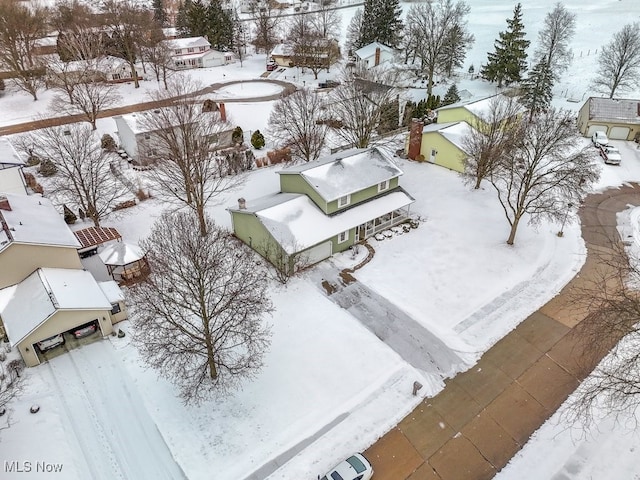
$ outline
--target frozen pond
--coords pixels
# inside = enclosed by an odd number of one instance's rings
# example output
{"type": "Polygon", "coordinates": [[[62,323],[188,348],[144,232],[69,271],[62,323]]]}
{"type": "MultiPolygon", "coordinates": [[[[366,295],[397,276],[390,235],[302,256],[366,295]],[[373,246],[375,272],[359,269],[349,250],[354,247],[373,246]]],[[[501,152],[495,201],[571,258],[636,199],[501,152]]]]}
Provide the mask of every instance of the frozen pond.
{"type": "Polygon", "coordinates": [[[222,96],[228,98],[249,98],[279,94],[283,89],[283,87],[279,85],[260,81],[256,81],[252,82],[245,82],[228,85],[215,91],[222,96]]]}

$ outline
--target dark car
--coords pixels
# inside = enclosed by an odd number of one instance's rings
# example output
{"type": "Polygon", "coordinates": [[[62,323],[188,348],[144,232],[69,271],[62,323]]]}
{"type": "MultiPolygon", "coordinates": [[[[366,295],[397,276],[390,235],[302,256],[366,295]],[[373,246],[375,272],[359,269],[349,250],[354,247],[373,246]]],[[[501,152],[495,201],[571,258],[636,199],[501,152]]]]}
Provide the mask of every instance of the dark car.
{"type": "Polygon", "coordinates": [[[319,83],[318,86],[320,88],[332,88],[336,87],[340,85],[340,83],[334,80],[326,80],[324,81],[319,83]]]}
{"type": "Polygon", "coordinates": [[[94,321],[89,323],[82,325],[72,330],[71,331],[72,335],[77,339],[83,338],[92,334],[96,332],[98,328],[96,321],[94,321]]]}

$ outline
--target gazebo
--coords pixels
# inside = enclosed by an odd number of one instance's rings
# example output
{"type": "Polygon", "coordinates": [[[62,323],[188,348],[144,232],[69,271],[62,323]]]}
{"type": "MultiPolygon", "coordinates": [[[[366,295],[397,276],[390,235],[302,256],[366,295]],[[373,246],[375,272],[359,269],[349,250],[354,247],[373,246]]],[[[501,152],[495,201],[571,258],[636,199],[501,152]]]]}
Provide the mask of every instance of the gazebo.
{"type": "Polygon", "coordinates": [[[106,246],[103,251],[98,254],[100,258],[107,268],[109,275],[116,281],[121,284],[132,283],[143,279],[149,272],[149,266],[144,254],[138,246],[129,244],[122,242],[115,242],[106,246]]]}

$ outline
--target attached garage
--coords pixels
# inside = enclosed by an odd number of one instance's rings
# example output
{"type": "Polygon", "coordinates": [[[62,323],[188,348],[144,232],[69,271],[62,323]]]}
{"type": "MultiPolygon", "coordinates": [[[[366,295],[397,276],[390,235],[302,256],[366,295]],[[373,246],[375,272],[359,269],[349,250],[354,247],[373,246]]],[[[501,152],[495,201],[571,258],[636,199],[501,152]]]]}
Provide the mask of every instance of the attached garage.
{"type": "Polygon", "coordinates": [[[332,241],[328,241],[323,243],[309,249],[301,253],[306,256],[306,264],[311,265],[319,262],[325,259],[330,257],[332,254],[332,241]]]}
{"type": "Polygon", "coordinates": [[[111,304],[91,274],[85,270],[73,269],[42,268],[37,270],[20,283],[0,290],[0,317],[11,346],[17,346],[27,366],[36,366],[42,361],[41,351],[37,343],[95,321],[103,337],[113,332],[110,316],[111,304]]]}
{"type": "Polygon", "coordinates": [[[631,128],[627,127],[623,127],[615,126],[609,130],[608,137],[611,139],[627,140],[629,136],[631,128]]]}
{"type": "Polygon", "coordinates": [[[578,115],[577,122],[578,127],[581,133],[587,137],[591,137],[595,131],[604,131],[610,139],[627,140],[634,140],[638,141],[640,138],[640,100],[624,99],[615,99],[590,97],[581,108],[578,115]]]}

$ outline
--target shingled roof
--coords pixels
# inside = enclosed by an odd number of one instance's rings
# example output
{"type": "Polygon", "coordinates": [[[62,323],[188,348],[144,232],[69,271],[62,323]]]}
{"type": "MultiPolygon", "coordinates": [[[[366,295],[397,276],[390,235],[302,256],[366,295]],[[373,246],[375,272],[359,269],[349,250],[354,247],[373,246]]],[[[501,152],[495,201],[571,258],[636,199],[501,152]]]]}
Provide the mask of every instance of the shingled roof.
{"type": "Polygon", "coordinates": [[[589,100],[589,119],[593,120],[615,122],[621,122],[635,124],[640,124],[640,100],[626,99],[615,99],[591,97],[589,100]]]}

